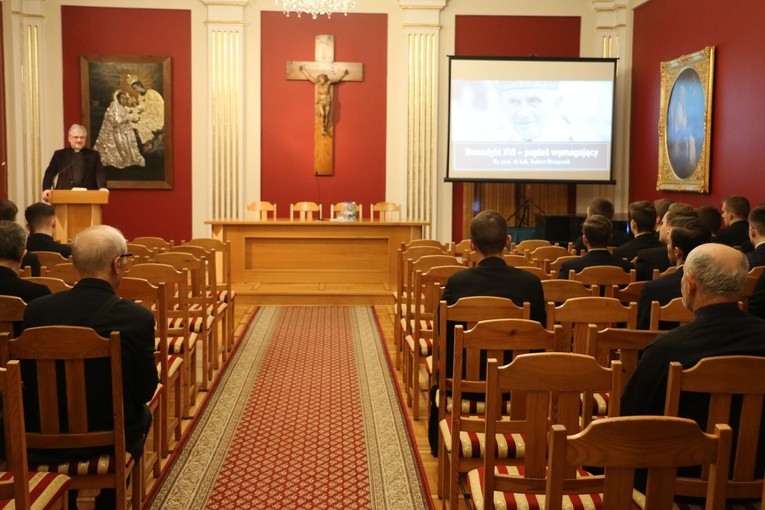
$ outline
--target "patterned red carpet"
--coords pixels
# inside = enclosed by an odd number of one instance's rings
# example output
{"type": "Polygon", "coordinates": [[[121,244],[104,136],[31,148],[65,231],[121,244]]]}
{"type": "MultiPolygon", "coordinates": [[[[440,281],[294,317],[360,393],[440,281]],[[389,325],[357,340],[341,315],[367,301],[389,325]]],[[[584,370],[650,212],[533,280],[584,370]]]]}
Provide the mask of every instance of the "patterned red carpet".
{"type": "Polygon", "coordinates": [[[426,509],[430,504],[417,467],[417,461],[411,445],[372,308],[335,306],[331,307],[261,307],[245,339],[156,498],[151,508],[170,510],[207,508],[266,509],[426,509]]]}

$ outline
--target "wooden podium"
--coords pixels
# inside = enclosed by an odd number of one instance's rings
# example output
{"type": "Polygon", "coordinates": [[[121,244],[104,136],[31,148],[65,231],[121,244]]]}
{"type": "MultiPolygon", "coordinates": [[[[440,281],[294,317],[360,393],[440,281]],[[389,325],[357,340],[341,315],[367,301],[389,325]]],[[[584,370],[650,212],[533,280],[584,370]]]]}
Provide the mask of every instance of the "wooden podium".
{"type": "Polygon", "coordinates": [[[55,208],[57,223],[55,239],[63,244],[68,242],[81,231],[90,226],[101,224],[102,213],[101,206],[108,203],[109,190],[51,190],[50,202],[55,208]]]}

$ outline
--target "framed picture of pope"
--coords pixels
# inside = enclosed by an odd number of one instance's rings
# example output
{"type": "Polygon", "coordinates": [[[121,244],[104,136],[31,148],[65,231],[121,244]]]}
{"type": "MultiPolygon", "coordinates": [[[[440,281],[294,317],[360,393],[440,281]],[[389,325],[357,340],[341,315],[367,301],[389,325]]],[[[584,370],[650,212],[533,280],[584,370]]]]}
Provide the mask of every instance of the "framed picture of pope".
{"type": "Polygon", "coordinates": [[[92,55],[84,55],[80,57],[82,97],[82,118],[89,135],[88,140],[92,148],[99,152],[107,177],[107,184],[110,189],[169,189],[173,188],[171,82],[171,57],[147,57],[92,55]]]}

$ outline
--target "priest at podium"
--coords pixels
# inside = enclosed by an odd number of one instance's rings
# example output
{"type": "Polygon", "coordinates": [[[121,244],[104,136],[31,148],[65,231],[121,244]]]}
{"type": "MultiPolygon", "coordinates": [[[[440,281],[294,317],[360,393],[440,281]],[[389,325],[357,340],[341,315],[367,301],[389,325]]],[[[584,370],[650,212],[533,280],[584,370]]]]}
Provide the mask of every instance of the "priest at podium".
{"type": "Polygon", "coordinates": [[[70,147],[55,151],[49,165],[44,174],[42,185],[42,199],[47,202],[50,200],[51,189],[65,189],[82,188],[92,190],[102,189],[106,188],[106,175],[98,152],[85,147],[87,131],[83,125],[73,124],[70,128],[68,134],[68,140],[70,147]]]}

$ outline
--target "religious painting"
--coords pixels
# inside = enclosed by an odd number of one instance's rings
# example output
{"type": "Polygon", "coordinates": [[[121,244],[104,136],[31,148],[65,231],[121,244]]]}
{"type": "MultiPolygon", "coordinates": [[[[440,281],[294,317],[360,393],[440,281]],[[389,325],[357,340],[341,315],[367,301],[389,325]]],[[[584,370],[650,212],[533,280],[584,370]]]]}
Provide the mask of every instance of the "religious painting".
{"type": "Polygon", "coordinates": [[[659,134],[659,170],[657,184],[657,189],[709,193],[710,151],[714,60],[714,47],[707,47],[702,50],[661,64],[661,84],[659,134]]]}
{"type": "Polygon", "coordinates": [[[99,153],[106,172],[108,189],[173,189],[172,142],[171,57],[149,57],[85,55],[80,57],[82,97],[82,122],[88,130],[91,147],[99,153]]]}

